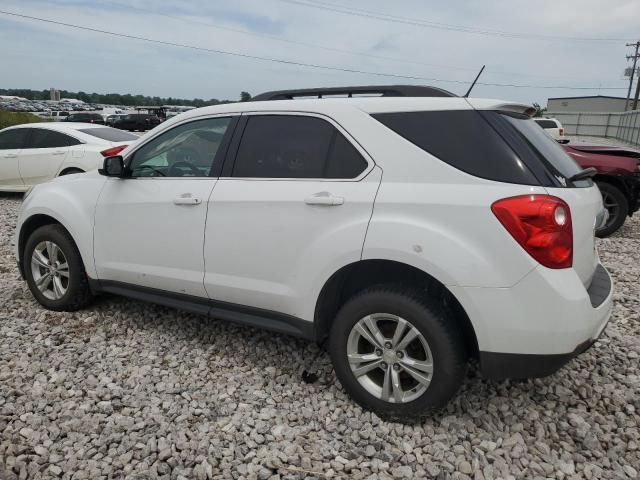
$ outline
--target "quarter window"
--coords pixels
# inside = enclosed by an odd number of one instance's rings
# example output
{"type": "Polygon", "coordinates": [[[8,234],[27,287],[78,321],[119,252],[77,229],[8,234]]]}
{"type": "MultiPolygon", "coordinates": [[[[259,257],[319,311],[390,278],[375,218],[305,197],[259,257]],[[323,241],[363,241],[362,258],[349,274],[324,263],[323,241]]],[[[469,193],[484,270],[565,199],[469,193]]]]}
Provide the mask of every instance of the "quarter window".
{"type": "Polygon", "coordinates": [[[163,177],[208,177],[215,162],[221,162],[220,148],[223,138],[231,121],[231,117],[198,120],[177,126],[155,138],[136,151],[129,166],[132,177],[158,176],[163,177]]]}
{"type": "Polygon", "coordinates": [[[23,148],[26,138],[29,129],[21,128],[16,129],[12,129],[4,132],[0,132],[0,150],[17,149],[23,148]]]}
{"type": "Polygon", "coordinates": [[[76,145],[81,143],[80,141],[63,133],[51,130],[34,128],[30,138],[25,148],[58,148],[76,145]]]}
{"type": "Polygon", "coordinates": [[[233,177],[272,178],[355,178],[367,168],[367,162],[339,131],[328,122],[315,117],[282,115],[259,115],[249,118],[243,134],[236,158],[233,173],[233,177]]]}

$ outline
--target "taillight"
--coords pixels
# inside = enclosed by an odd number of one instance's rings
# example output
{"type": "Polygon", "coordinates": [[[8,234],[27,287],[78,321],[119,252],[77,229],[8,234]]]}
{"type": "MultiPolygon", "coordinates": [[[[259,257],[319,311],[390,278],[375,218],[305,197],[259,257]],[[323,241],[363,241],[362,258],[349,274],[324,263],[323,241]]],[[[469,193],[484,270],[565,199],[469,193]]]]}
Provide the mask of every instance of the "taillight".
{"type": "Polygon", "coordinates": [[[100,152],[104,157],[108,157],[113,156],[118,154],[122,151],[128,146],[126,145],[121,145],[113,147],[107,149],[100,152]]]}
{"type": "Polygon", "coordinates": [[[559,136],[564,136],[564,128],[559,128],[559,136]]]}
{"type": "Polygon", "coordinates": [[[572,223],[570,209],[566,202],[557,197],[546,195],[525,195],[501,199],[492,204],[491,209],[501,223],[511,235],[533,258],[546,267],[556,269],[572,267],[573,245],[572,223]]]}

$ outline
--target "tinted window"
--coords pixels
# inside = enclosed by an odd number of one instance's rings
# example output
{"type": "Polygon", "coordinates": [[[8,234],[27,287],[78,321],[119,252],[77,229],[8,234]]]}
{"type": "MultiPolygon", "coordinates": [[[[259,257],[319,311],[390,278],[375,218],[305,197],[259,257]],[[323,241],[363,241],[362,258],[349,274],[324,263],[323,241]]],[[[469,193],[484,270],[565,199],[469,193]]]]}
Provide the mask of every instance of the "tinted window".
{"type": "Polygon", "coordinates": [[[558,143],[537,126],[534,121],[525,116],[510,114],[500,114],[528,144],[535,152],[543,163],[544,162],[554,175],[560,175],[566,178],[569,178],[582,170],[558,143]]]}
{"type": "Polygon", "coordinates": [[[537,120],[536,118],[535,122],[543,128],[545,129],[558,128],[558,127],[554,121],[550,120],[537,120]]]}
{"type": "Polygon", "coordinates": [[[66,147],[82,143],[80,141],[63,133],[51,130],[41,129],[34,128],[28,143],[25,148],[47,148],[66,147]]]}
{"type": "MultiPolygon", "coordinates": [[[[503,182],[533,185],[539,184],[536,178],[492,126],[477,112],[472,109],[462,111],[435,111],[374,114],[373,117],[420,148],[452,166],[477,177],[503,182]]],[[[541,135],[546,135],[541,129],[534,125],[541,135]]]]}
{"type": "Polygon", "coordinates": [[[357,177],[366,169],[367,165],[366,161],[355,148],[341,133],[336,130],[332,150],[329,157],[327,172],[323,177],[330,178],[341,178],[348,179],[357,177]]]}
{"type": "Polygon", "coordinates": [[[15,149],[19,149],[23,147],[25,142],[28,131],[29,129],[19,128],[1,132],[0,133],[0,150],[15,149]]]}
{"type": "Polygon", "coordinates": [[[233,173],[234,177],[285,178],[355,178],[368,166],[366,162],[355,148],[329,123],[319,118],[304,116],[272,115],[253,116],[248,120],[237,155],[233,173]]]}
{"type": "Polygon", "coordinates": [[[94,128],[80,129],[77,131],[108,141],[113,142],[130,141],[137,140],[139,137],[135,135],[121,130],[115,129],[108,127],[102,128],[94,128]]]}
{"type": "Polygon", "coordinates": [[[217,154],[224,135],[232,118],[220,118],[199,120],[177,126],[155,138],[136,151],[129,167],[133,177],[156,176],[179,177],[203,177],[208,176],[217,154]]]}

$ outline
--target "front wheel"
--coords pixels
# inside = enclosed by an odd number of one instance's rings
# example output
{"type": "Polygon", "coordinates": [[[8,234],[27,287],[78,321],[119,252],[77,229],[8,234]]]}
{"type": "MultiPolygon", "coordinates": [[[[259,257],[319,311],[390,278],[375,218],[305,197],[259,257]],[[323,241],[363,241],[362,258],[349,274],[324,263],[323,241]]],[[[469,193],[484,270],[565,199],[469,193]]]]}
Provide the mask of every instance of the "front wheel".
{"type": "Polygon", "coordinates": [[[608,237],[619,229],[624,223],[628,214],[629,205],[627,199],[621,190],[611,184],[604,182],[597,183],[601,193],[604,207],[607,211],[609,215],[608,219],[605,225],[596,231],[596,236],[603,238],[608,237]]]}
{"type": "Polygon", "coordinates": [[[348,300],[338,313],[330,333],[329,351],[338,378],[345,389],[358,404],[385,419],[404,422],[414,422],[446,404],[456,393],[464,377],[467,365],[467,356],[461,331],[439,302],[409,288],[390,286],[380,286],[367,289],[348,300]]]}
{"type": "Polygon", "coordinates": [[[68,232],[60,225],[46,225],[34,231],[27,240],[23,255],[23,267],[28,285],[32,293],[38,302],[48,309],[58,311],[75,311],[87,305],[91,299],[91,294],[83,263],[76,246],[68,232]]]}

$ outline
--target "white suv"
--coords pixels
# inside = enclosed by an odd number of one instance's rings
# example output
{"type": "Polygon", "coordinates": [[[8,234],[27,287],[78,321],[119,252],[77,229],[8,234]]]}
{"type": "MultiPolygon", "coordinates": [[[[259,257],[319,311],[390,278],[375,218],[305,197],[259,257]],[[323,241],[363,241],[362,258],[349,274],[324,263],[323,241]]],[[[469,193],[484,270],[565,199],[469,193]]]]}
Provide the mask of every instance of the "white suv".
{"type": "Polygon", "coordinates": [[[358,97],[372,89],[356,88],[262,94],[258,101],[201,108],[173,117],[117,156],[106,158],[102,171],[64,177],[34,188],[24,201],[17,226],[16,255],[34,297],[48,309],[69,311],[85,307],[96,293],[110,292],[327,343],[339,381],[358,403],[384,417],[408,421],[443,405],[458,391],[469,359],[477,359],[484,375],[493,378],[546,376],[589,347],[605,328],[612,308],[612,283],[594,248],[594,229],[603,212],[601,195],[589,177],[529,117],[530,107],[499,101],[461,98],[435,88],[381,88],[381,97],[358,97]],[[352,98],[316,98],[345,92],[352,98]]]}

